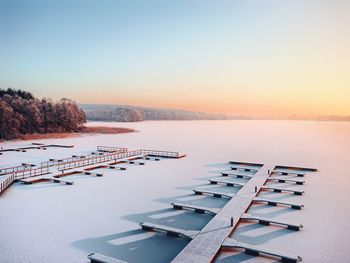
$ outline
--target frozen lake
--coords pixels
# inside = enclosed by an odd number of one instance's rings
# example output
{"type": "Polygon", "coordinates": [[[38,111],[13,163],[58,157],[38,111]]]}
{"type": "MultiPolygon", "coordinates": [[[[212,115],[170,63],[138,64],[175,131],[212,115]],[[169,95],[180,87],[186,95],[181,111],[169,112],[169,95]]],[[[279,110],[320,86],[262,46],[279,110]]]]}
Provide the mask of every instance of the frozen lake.
{"type": "MultiPolygon", "coordinates": [[[[290,185],[295,189],[305,190],[306,194],[302,196],[263,192],[264,196],[280,200],[302,203],[306,206],[302,211],[280,207],[254,206],[248,211],[253,214],[304,225],[304,229],[296,232],[277,227],[266,227],[256,224],[242,224],[234,233],[233,237],[247,243],[299,255],[303,258],[303,262],[349,262],[348,247],[350,240],[350,207],[348,203],[350,184],[350,123],[341,122],[263,121],[162,121],[133,123],[108,123],[103,125],[134,128],[139,132],[116,135],[97,135],[39,141],[46,143],[75,144],[73,149],[32,150],[22,153],[6,153],[0,157],[0,168],[30,162],[37,163],[53,158],[64,158],[79,153],[88,153],[95,150],[97,145],[126,147],[130,149],[154,149],[176,151],[187,153],[187,157],[179,160],[171,159],[158,162],[147,161],[145,166],[128,166],[127,171],[103,170],[105,177],[74,176],[75,184],[71,186],[49,183],[26,185],[16,183],[0,196],[0,263],[33,262],[88,262],[87,255],[93,251],[131,262],[168,262],[179,253],[188,241],[140,230],[139,223],[144,221],[186,229],[199,230],[213,217],[186,211],[172,210],[170,203],[175,202],[186,202],[211,207],[222,207],[228,199],[192,195],[192,189],[196,187],[207,187],[234,192],[232,188],[206,185],[208,178],[219,177],[219,171],[229,168],[223,163],[232,160],[318,168],[319,172],[307,174],[305,185],[290,185]]],[[[240,253],[223,252],[216,262],[275,262],[270,259],[257,258],[240,253]]],[[[18,145],[28,145],[29,142],[0,143],[3,148],[18,145]]]]}

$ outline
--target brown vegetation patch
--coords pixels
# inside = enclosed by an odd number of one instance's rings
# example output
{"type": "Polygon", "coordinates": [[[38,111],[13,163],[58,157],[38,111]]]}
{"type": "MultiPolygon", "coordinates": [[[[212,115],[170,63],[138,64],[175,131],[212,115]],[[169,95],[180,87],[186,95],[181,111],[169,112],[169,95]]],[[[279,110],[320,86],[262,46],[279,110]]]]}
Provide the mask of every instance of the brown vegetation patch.
{"type": "Polygon", "coordinates": [[[84,127],[82,131],[82,133],[89,133],[108,134],[115,134],[124,133],[135,132],[135,130],[129,128],[111,127],[96,126],[92,126],[90,127],[84,127]]]}
{"type": "MultiPolygon", "coordinates": [[[[83,134],[119,134],[124,133],[135,132],[135,130],[127,128],[111,127],[95,126],[91,126],[93,127],[84,127],[81,132],[74,132],[68,133],[70,132],[60,133],[43,133],[23,134],[19,135],[18,140],[35,140],[44,139],[63,138],[79,136],[83,134]]],[[[4,140],[0,140],[1,143],[4,140]]]]}
{"type": "Polygon", "coordinates": [[[31,134],[23,134],[19,135],[19,140],[31,140],[44,139],[61,138],[65,138],[70,137],[77,136],[81,135],[78,133],[35,133],[31,134]]]}

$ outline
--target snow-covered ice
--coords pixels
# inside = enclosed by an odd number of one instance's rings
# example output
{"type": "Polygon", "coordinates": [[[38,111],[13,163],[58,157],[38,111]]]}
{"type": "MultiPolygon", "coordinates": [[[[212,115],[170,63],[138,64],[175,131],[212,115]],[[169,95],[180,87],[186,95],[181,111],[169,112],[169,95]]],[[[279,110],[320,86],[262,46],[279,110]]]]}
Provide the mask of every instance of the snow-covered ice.
{"type": "MultiPolygon", "coordinates": [[[[139,223],[144,221],[186,229],[199,230],[211,219],[213,215],[202,215],[187,211],[173,210],[170,204],[174,202],[184,202],[211,207],[222,207],[228,199],[193,195],[192,189],[208,187],[230,192],[230,188],[219,185],[206,186],[208,178],[220,176],[219,171],[227,168],[224,163],[231,160],[313,167],[318,168],[319,172],[307,174],[305,185],[287,185],[291,188],[304,190],[306,194],[302,196],[264,192],[265,197],[305,204],[305,209],[299,210],[261,205],[253,206],[248,213],[304,225],[304,229],[296,232],[277,227],[242,223],[232,236],[237,239],[250,244],[301,255],[304,262],[348,262],[348,245],[350,241],[350,207],[348,203],[350,184],[350,122],[263,121],[156,121],[135,123],[97,123],[103,125],[135,128],[139,132],[114,135],[91,135],[61,139],[39,140],[46,143],[75,144],[73,149],[49,148],[45,150],[29,150],[25,152],[8,152],[0,156],[0,168],[25,163],[37,163],[53,158],[69,157],[73,154],[92,152],[99,145],[179,151],[187,154],[186,158],[175,160],[147,161],[145,166],[129,165],[126,171],[104,169],[104,177],[75,176],[73,186],[50,183],[27,185],[16,183],[0,196],[0,263],[33,262],[88,262],[87,255],[92,252],[98,252],[130,262],[168,262],[186,245],[187,241],[140,230],[139,223]]],[[[240,253],[222,252],[217,262],[256,262],[257,258],[240,253]]],[[[30,142],[9,142],[0,144],[3,148],[26,145],[30,142]]],[[[271,262],[271,259],[259,258],[260,262],[271,262]]],[[[241,182],[247,179],[236,179],[241,182]]],[[[278,185],[275,181],[270,185],[278,185]]]]}

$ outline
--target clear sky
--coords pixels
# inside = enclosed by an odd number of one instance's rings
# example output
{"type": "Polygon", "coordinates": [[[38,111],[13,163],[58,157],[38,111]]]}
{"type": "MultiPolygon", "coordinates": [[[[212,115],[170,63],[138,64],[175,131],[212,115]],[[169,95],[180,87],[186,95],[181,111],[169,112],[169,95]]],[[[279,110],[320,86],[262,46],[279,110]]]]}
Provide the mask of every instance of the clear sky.
{"type": "Polygon", "coordinates": [[[67,97],[83,103],[106,103],[178,108],[214,112],[261,115],[266,114],[327,114],[350,115],[350,1],[344,0],[256,0],[228,1],[216,0],[130,1],[112,0],[78,1],[0,0],[0,88],[12,87],[31,91],[38,97],[48,96],[56,99],[67,97]]]}

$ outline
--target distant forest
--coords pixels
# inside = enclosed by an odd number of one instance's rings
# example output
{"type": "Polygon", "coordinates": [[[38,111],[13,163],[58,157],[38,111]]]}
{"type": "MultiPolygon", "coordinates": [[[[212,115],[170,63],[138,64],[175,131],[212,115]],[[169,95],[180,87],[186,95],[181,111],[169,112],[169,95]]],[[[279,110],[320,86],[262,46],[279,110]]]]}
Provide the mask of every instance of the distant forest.
{"type": "Polygon", "coordinates": [[[29,92],[11,89],[10,88],[6,90],[0,89],[0,139],[14,139],[18,138],[22,135],[38,133],[52,133],[75,132],[81,131],[86,120],[85,114],[77,105],[74,101],[64,98],[57,102],[54,102],[50,99],[46,98],[40,99],[36,98],[29,92]]]}
{"type": "Polygon", "coordinates": [[[120,105],[87,104],[80,104],[79,106],[83,109],[85,113],[88,120],[97,121],[105,121],[128,122],[134,122],[148,120],[221,120],[228,119],[227,115],[222,114],[208,113],[189,111],[184,110],[166,109],[153,108],[132,106],[120,105]]]}

